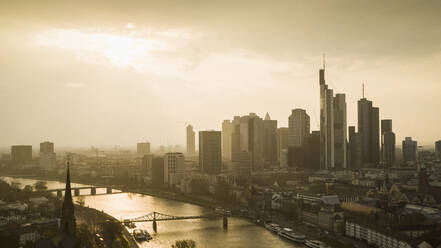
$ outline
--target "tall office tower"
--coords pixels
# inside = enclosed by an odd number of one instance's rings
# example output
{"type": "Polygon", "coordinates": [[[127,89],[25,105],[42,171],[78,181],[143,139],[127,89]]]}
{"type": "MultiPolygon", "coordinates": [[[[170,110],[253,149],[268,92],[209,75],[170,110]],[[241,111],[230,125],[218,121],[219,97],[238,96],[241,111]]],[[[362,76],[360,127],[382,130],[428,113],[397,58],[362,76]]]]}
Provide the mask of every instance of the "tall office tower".
{"type": "Polygon", "coordinates": [[[207,174],[218,174],[221,172],[222,166],[221,141],[221,131],[199,131],[199,165],[202,173],[207,174]]]}
{"type": "Polygon", "coordinates": [[[183,176],[185,169],[184,164],[184,160],[185,162],[184,156],[182,153],[174,152],[169,152],[164,155],[164,183],[170,185],[176,185],[181,182],[180,181],[180,180],[183,176]]]}
{"type": "Polygon", "coordinates": [[[222,156],[224,159],[229,161],[232,160],[232,141],[233,125],[231,121],[229,120],[224,120],[222,124],[222,156]]]}
{"type": "Polygon", "coordinates": [[[271,120],[271,119],[268,113],[267,113],[262,123],[263,125],[263,150],[264,162],[270,164],[275,163],[277,160],[278,155],[277,154],[277,120],[271,120]]]}
{"type": "Polygon", "coordinates": [[[192,155],[196,154],[195,153],[195,133],[192,125],[188,125],[186,128],[186,137],[187,145],[186,150],[187,148],[187,154],[192,155]]]}
{"type": "Polygon", "coordinates": [[[148,142],[141,142],[137,143],[137,154],[140,155],[145,155],[150,154],[150,143],[148,142]]]}
{"type": "Polygon", "coordinates": [[[144,155],[142,158],[141,162],[141,166],[140,166],[142,171],[148,175],[151,175],[152,165],[153,158],[154,158],[152,154],[148,154],[150,155],[144,155]]]}
{"type": "Polygon", "coordinates": [[[277,129],[277,149],[278,161],[280,162],[280,166],[282,167],[286,167],[287,165],[287,154],[289,135],[289,128],[285,127],[282,127],[277,129]]]}
{"type": "Polygon", "coordinates": [[[411,137],[405,137],[405,140],[402,141],[402,145],[403,159],[404,162],[416,162],[417,160],[417,141],[413,141],[411,137]]]}
{"type": "Polygon", "coordinates": [[[377,166],[379,162],[380,155],[379,148],[379,109],[375,107],[372,107],[372,102],[366,99],[367,98],[363,98],[358,101],[358,131],[362,137],[362,150],[363,166],[377,166]]]}
{"type": "Polygon", "coordinates": [[[321,169],[330,169],[334,167],[334,115],[333,90],[328,88],[328,86],[325,82],[325,68],[319,70],[320,97],[320,165],[321,169]]]}
{"type": "Polygon", "coordinates": [[[254,113],[250,113],[248,116],[244,116],[240,118],[240,151],[246,151],[251,153],[251,166],[253,171],[259,170],[263,168],[263,140],[262,123],[262,119],[254,113]]]}
{"type": "Polygon", "coordinates": [[[12,163],[16,165],[21,166],[28,162],[31,162],[32,160],[32,146],[30,145],[14,145],[12,146],[11,147],[11,159],[12,163]]]}
{"type": "Polygon", "coordinates": [[[301,146],[306,136],[309,135],[310,131],[310,118],[309,116],[304,109],[293,109],[291,114],[288,119],[289,137],[288,146],[301,146]]]}
{"type": "Polygon", "coordinates": [[[395,146],[396,142],[395,139],[395,135],[392,131],[392,120],[388,119],[383,119],[385,120],[381,120],[381,160],[385,167],[389,169],[390,168],[394,165],[395,161],[395,150],[396,150],[395,146]]]}
{"type": "Polygon", "coordinates": [[[345,94],[336,94],[333,101],[334,101],[334,167],[340,169],[347,169],[347,112],[346,107],[345,94]]]}
{"type": "Polygon", "coordinates": [[[53,153],[54,151],[54,143],[47,141],[43,142],[41,142],[40,145],[40,153],[53,153]]]}
{"type": "Polygon", "coordinates": [[[362,141],[361,134],[355,132],[355,126],[349,126],[349,147],[350,153],[348,157],[349,157],[349,163],[348,168],[353,169],[351,170],[363,168],[362,167],[362,141]]]}
{"type": "Polygon", "coordinates": [[[240,151],[240,116],[234,116],[234,118],[232,122],[231,123],[232,126],[231,131],[232,131],[231,136],[231,151],[232,161],[238,161],[241,149],[240,151]]]}
{"type": "Polygon", "coordinates": [[[441,160],[441,140],[439,140],[435,142],[435,152],[438,159],[439,160],[441,160]]]}
{"type": "Polygon", "coordinates": [[[40,144],[39,164],[39,168],[45,170],[52,170],[56,168],[56,153],[54,153],[54,143],[46,141],[41,143],[40,144]]]}

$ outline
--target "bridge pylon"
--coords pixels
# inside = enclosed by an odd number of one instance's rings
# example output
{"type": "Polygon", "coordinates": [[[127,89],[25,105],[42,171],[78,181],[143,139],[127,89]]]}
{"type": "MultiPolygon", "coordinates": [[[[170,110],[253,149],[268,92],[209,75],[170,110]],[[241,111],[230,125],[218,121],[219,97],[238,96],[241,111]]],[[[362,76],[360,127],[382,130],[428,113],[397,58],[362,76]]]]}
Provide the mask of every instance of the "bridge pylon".
{"type": "Polygon", "coordinates": [[[223,228],[224,230],[228,229],[228,219],[226,214],[224,212],[223,217],[223,228]]]}
{"type": "Polygon", "coordinates": [[[153,224],[152,222],[154,232],[157,233],[157,227],[156,216],[156,212],[153,212],[153,224]]]}

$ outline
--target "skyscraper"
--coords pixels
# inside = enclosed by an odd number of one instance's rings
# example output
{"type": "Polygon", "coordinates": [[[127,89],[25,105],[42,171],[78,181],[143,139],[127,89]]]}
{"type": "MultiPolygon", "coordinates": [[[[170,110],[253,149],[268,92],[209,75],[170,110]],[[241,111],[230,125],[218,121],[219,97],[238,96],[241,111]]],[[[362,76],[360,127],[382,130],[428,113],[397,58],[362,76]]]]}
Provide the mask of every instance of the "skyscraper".
{"type": "Polygon", "coordinates": [[[410,162],[416,162],[417,160],[417,141],[413,141],[411,137],[405,137],[405,140],[402,141],[402,148],[403,156],[403,160],[405,163],[410,162]]]}
{"type": "Polygon", "coordinates": [[[392,120],[388,119],[383,119],[385,120],[381,120],[381,158],[382,162],[386,168],[390,168],[394,165],[395,161],[395,150],[396,150],[395,146],[396,144],[395,135],[392,130],[392,120]]]}
{"type": "Polygon", "coordinates": [[[232,158],[232,139],[233,125],[231,121],[229,120],[224,120],[222,124],[222,157],[226,160],[230,161],[232,158]]]}
{"type": "Polygon", "coordinates": [[[264,120],[263,121],[263,154],[265,163],[267,163],[271,164],[276,162],[278,157],[277,152],[277,120],[271,120],[271,119],[268,113],[267,113],[264,120]]]}
{"type": "Polygon", "coordinates": [[[47,141],[43,142],[41,142],[40,145],[40,153],[53,153],[54,151],[54,143],[47,141]]]}
{"type": "Polygon", "coordinates": [[[347,112],[346,107],[345,94],[336,94],[333,101],[334,101],[334,167],[340,169],[347,169],[347,112]]]}
{"type": "Polygon", "coordinates": [[[367,98],[363,98],[358,101],[358,131],[361,135],[362,141],[362,158],[363,166],[377,166],[379,162],[380,157],[379,148],[379,109],[372,106],[372,102],[366,99],[367,98]]]}
{"type": "Polygon", "coordinates": [[[349,152],[348,161],[349,163],[348,168],[353,169],[358,169],[362,168],[363,161],[362,154],[362,138],[360,133],[355,132],[355,126],[349,126],[349,152]]]}
{"type": "Polygon", "coordinates": [[[303,143],[306,136],[309,135],[310,131],[310,118],[309,116],[304,109],[293,109],[291,114],[288,119],[289,137],[288,142],[288,146],[301,146],[303,143]]]}
{"type": "Polygon", "coordinates": [[[199,131],[199,165],[202,173],[211,174],[220,174],[222,166],[221,143],[221,131],[199,131]]]}
{"type": "Polygon", "coordinates": [[[263,168],[263,140],[262,123],[262,119],[254,113],[250,113],[250,114],[246,116],[242,116],[240,119],[240,152],[245,151],[251,153],[251,167],[253,171],[255,171],[263,168]]]}
{"type": "Polygon", "coordinates": [[[30,145],[14,145],[12,146],[11,147],[11,159],[12,163],[17,164],[15,165],[21,166],[28,162],[32,161],[32,146],[30,145]]]}
{"type": "Polygon", "coordinates": [[[435,142],[435,152],[438,160],[441,160],[441,140],[439,140],[435,142]]]}
{"type": "Polygon", "coordinates": [[[240,151],[241,153],[240,146],[240,116],[234,116],[234,118],[232,122],[231,123],[232,127],[231,128],[231,151],[232,161],[238,161],[240,158],[240,151]]]}
{"type": "Polygon", "coordinates": [[[51,170],[55,169],[56,165],[56,155],[54,152],[54,143],[46,141],[41,143],[40,144],[39,164],[39,168],[45,170],[51,170]]]}
{"type": "Polygon", "coordinates": [[[186,132],[187,150],[187,154],[192,155],[196,154],[195,153],[195,133],[192,125],[188,125],[186,128],[186,132]]]}
{"type": "Polygon", "coordinates": [[[334,167],[334,115],[333,90],[328,88],[328,86],[325,82],[325,68],[319,70],[320,97],[320,165],[321,169],[330,169],[334,167]]]}
{"type": "Polygon", "coordinates": [[[66,183],[64,199],[62,206],[61,221],[60,226],[61,224],[61,229],[62,233],[66,235],[71,237],[75,237],[76,233],[76,223],[74,211],[74,207],[72,199],[71,191],[70,178],[69,164],[69,160],[68,159],[67,164],[66,183]]]}
{"type": "Polygon", "coordinates": [[[141,156],[145,155],[150,154],[150,143],[148,142],[141,142],[137,143],[137,154],[139,155],[143,155],[141,156]]]}
{"type": "Polygon", "coordinates": [[[287,156],[288,148],[289,132],[289,128],[285,127],[282,127],[277,129],[277,147],[278,161],[280,162],[280,166],[282,167],[286,167],[287,165],[287,156]]]}

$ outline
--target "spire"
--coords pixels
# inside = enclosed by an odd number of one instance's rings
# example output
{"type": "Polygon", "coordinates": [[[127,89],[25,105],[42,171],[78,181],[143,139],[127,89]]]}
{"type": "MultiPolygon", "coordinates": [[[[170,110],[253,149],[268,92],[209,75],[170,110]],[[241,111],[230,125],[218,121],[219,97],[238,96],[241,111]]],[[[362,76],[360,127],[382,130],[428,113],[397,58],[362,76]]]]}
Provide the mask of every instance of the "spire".
{"type": "Polygon", "coordinates": [[[264,120],[271,120],[271,119],[268,112],[267,112],[265,116],[264,120]]]}
{"type": "Polygon", "coordinates": [[[74,206],[72,198],[71,190],[70,177],[70,166],[69,155],[67,158],[66,166],[67,164],[66,181],[65,194],[63,203],[62,207],[61,220],[61,231],[66,235],[73,237],[75,237],[76,227],[76,223],[74,213],[74,206]]]}
{"type": "Polygon", "coordinates": [[[325,53],[323,53],[323,70],[325,70],[325,53]]]}

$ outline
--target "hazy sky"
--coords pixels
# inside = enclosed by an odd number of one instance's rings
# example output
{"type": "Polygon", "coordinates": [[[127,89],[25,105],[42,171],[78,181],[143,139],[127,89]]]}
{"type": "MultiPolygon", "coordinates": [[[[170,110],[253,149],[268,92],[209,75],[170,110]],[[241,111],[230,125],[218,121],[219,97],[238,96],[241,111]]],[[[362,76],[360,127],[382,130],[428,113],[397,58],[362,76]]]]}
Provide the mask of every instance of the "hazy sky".
{"type": "Polygon", "coordinates": [[[411,136],[418,141],[431,144],[441,138],[441,1],[294,1],[75,1],[2,1],[0,6],[0,147],[15,144],[37,144],[45,139],[55,142],[56,146],[133,145],[138,141],[148,140],[154,145],[185,144],[185,123],[191,123],[197,131],[205,129],[221,129],[221,122],[234,116],[255,112],[263,117],[267,111],[282,126],[287,126],[287,120],[292,108],[305,108],[311,117],[311,129],[318,130],[319,108],[318,70],[322,65],[322,53],[326,53],[327,83],[338,93],[346,93],[348,108],[348,125],[355,125],[357,119],[356,102],[361,96],[361,84],[365,83],[365,94],[380,110],[380,118],[392,118],[398,145],[405,136],[411,136]]]}

